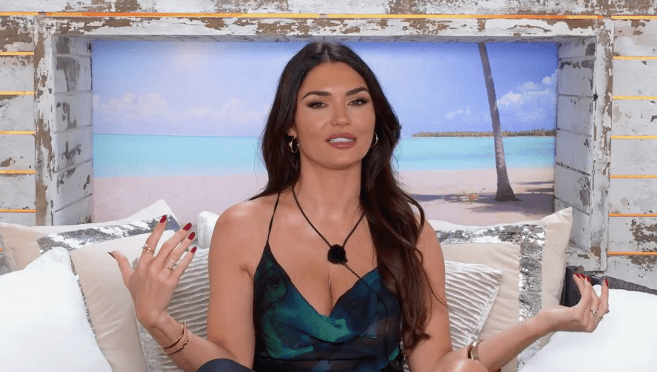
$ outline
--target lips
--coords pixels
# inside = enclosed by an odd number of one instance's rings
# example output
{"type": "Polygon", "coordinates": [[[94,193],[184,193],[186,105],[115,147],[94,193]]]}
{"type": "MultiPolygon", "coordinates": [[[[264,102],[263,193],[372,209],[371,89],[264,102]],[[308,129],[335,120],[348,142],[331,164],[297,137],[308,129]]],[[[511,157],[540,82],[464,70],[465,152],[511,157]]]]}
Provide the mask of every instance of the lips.
{"type": "Polygon", "coordinates": [[[327,142],[339,144],[342,143],[346,144],[347,143],[351,143],[356,141],[356,137],[354,135],[347,133],[340,133],[331,136],[327,138],[327,142]]]}

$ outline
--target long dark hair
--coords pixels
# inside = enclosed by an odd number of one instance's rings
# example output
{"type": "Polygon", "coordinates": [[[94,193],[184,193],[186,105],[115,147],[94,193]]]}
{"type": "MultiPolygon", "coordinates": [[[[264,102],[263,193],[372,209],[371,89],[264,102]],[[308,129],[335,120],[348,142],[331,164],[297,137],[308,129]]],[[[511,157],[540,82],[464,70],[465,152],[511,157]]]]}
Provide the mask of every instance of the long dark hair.
{"type": "Polygon", "coordinates": [[[432,291],[422,265],[422,255],[416,246],[426,218],[420,205],[399,187],[391,163],[394,149],[400,139],[401,125],[374,74],[361,58],[345,45],[329,42],[314,42],[305,46],[289,61],[282,73],[274,101],[262,137],[262,153],[269,178],[265,189],[253,198],[279,193],[295,185],[300,175],[300,155],[291,153],[288,143],[290,139],[287,133],[294,121],[298,91],[310,70],[324,62],[344,62],[355,70],[366,82],[375,110],[375,131],[379,142],[367,153],[362,162],[360,201],[368,222],[376,252],[378,269],[386,286],[402,303],[402,332],[405,349],[413,349],[420,341],[430,337],[424,331],[430,309],[429,295],[432,291]],[[419,223],[411,206],[416,207],[420,215],[419,223]]]}

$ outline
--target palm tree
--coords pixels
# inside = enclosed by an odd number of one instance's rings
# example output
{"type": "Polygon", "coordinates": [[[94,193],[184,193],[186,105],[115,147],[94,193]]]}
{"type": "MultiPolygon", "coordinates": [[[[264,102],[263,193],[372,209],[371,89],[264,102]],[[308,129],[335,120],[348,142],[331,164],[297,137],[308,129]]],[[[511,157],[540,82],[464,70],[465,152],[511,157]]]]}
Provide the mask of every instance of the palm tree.
{"type": "Polygon", "coordinates": [[[485,79],[493,129],[497,176],[497,190],[495,198],[496,201],[518,201],[511,187],[506,166],[500,120],[495,91],[488,55],[485,43],[478,43],[485,79]]]}

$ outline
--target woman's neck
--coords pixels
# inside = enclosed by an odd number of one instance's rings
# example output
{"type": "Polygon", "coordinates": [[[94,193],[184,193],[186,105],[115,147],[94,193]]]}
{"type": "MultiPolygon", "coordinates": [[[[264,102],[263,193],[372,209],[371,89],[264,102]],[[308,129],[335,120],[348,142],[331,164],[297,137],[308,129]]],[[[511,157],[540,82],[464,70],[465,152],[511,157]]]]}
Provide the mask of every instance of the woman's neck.
{"type": "Polygon", "coordinates": [[[360,166],[343,170],[318,170],[310,169],[301,172],[298,182],[294,185],[294,189],[301,204],[312,214],[316,213],[330,217],[342,218],[352,214],[356,215],[362,213],[360,206],[361,174],[360,166]]]}

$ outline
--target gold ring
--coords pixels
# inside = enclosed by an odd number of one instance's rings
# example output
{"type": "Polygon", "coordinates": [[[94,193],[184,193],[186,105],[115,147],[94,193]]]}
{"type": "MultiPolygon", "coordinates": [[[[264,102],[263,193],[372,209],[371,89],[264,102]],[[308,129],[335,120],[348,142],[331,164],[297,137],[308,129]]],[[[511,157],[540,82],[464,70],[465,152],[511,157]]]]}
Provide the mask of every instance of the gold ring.
{"type": "Polygon", "coordinates": [[[177,262],[169,258],[167,258],[163,263],[165,267],[171,270],[173,270],[175,267],[177,263],[177,262]],[[167,264],[167,261],[172,263],[172,265],[170,268],[167,264]]]}
{"type": "Polygon", "coordinates": [[[152,255],[154,252],[154,250],[149,247],[147,243],[146,243],[142,246],[142,250],[147,253],[152,255]]]}

